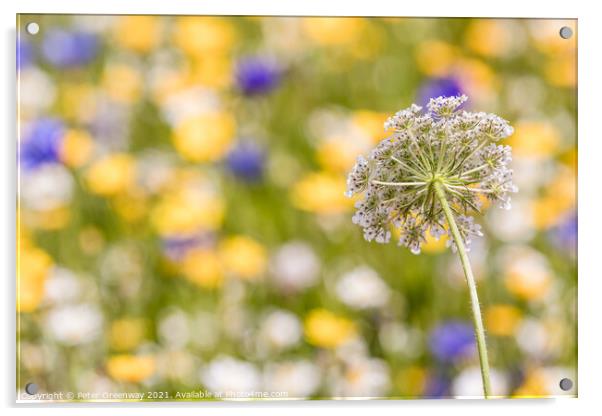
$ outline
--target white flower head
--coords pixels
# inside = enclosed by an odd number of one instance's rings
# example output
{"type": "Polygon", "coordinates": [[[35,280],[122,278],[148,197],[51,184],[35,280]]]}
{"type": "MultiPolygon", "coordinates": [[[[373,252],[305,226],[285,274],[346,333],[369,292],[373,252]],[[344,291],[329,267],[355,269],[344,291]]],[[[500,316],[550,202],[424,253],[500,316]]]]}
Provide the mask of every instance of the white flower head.
{"type": "Polygon", "coordinates": [[[383,307],[387,302],[390,295],[389,289],[385,282],[382,280],[376,271],[366,266],[360,266],[343,275],[336,285],[336,291],[337,295],[344,303],[353,308],[358,309],[365,309],[383,307]]]}
{"type": "Polygon", "coordinates": [[[45,327],[51,337],[62,344],[72,346],[87,344],[97,339],[102,334],[103,317],[101,312],[95,304],[82,304],[61,306],[51,309],[46,317],[46,323],[45,327]]]}
{"type": "Polygon", "coordinates": [[[201,372],[201,381],[210,391],[224,395],[251,393],[259,389],[261,382],[261,375],[257,368],[251,363],[233,358],[229,356],[223,356],[215,359],[208,364],[201,372]]]}
{"type": "Polygon", "coordinates": [[[385,397],[390,387],[390,371],[385,361],[376,358],[366,357],[358,357],[345,363],[345,367],[343,371],[335,376],[331,383],[332,395],[339,397],[368,398],[376,398],[385,397]]]}
{"type": "Polygon", "coordinates": [[[298,361],[271,362],[266,365],[263,376],[264,391],[273,392],[285,392],[287,398],[305,398],[314,394],[320,385],[321,379],[320,367],[308,360],[296,360],[298,361]]]}
{"type": "Polygon", "coordinates": [[[390,241],[392,226],[400,231],[399,244],[407,247],[415,254],[419,254],[428,232],[437,239],[447,233],[450,237],[448,245],[455,249],[455,243],[451,231],[446,227],[443,206],[437,192],[443,193],[456,220],[464,244],[468,245],[472,237],[481,236],[480,225],[474,223],[471,212],[479,212],[483,197],[505,209],[510,209],[510,194],[518,191],[512,180],[513,171],[508,167],[512,159],[511,147],[496,144],[513,133],[513,129],[506,120],[494,114],[459,111],[459,107],[468,99],[463,95],[456,97],[440,97],[431,99],[427,105],[427,111],[414,104],[407,109],[399,111],[385,122],[385,130],[392,131],[391,135],[379,143],[366,158],[361,155],[347,178],[347,196],[363,193],[363,198],[356,203],[356,212],[351,221],[363,228],[365,240],[386,243],[390,241]]]}
{"type": "Polygon", "coordinates": [[[291,241],[281,246],[274,254],[271,259],[270,265],[270,269],[275,285],[284,291],[291,292],[301,291],[310,287],[315,284],[319,276],[321,266],[319,257],[310,245],[301,241],[291,241]]]}
{"type": "Polygon", "coordinates": [[[302,335],[302,326],[296,315],[290,312],[283,310],[274,310],[262,322],[261,334],[266,340],[270,346],[276,349],[282,349],[293,346],[298,343],[302,335]]]}

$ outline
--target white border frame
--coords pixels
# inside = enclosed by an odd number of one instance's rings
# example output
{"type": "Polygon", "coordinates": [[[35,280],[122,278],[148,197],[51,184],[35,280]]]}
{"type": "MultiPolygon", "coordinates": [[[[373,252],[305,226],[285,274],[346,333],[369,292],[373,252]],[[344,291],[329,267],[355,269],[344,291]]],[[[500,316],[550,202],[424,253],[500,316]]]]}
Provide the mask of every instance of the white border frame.
{"type": "Polygon", "coordinates": [[[601,314],[602,278],[595,268],[596,250],[601,244],[595,239],[600,236],[600,220],[595,218],[602,205],[599,183],[595,168],[600,165],[602,134],[600,126],[600,108],[602,63],[600,57],[600,40],[602,36],[602,26],[595,2],[583,0],[535,2],[508,0],[501,2],[477,2],[468,0],[413,2],[395,4],[392,0],[331,0],[327,1],[303,0],[278,3],[272,0],[214,2],[183,0],[172,0],[153,3],[141,0],[105,0],[93,3],[64,0],[21,0],[16,4],[9,0],[1,2],[2,38],[2,62],[0,79],[5,96],[1,102],[2,138],[2,184],[0,262],[4,268],[0,312],[2,320],[0,367],[4,370],[0,379],[1,407],[8,409],[7,415],[17,411],[26,414],[41,410],[50,415],[81,414],[84,407],[86,413],[103,414],[112,411],[131,414],[158,415],[170,410],[185,414],[211,413],[238,414],[242,410],[252,415],[279,414],[285,411],[291,415],[305,415],[309,412],[324,414],[328,412],[363,413],[374,410],[390,414],[415,411],[464,415],[487,412],[488,416],[527,411],[543,412],[547,414],[588,413],[588,409],[601,408],[597,401],[602,352],[599,318],[601,314]],[[16,84],[15,75],[15,29],[16,13],[163,14],[306,15],[376,16],[521,17],[578,18],[579,42],[578,66],[579,86],[578,104],[579,158],[579,282],[579,399],[510,400],[490,402],[467,400],[397,401],[313,402],[211,403],[76,405],[53,405],[42,410],[40,405],[15,405],[15,398],[15,193],[16,84]]]}

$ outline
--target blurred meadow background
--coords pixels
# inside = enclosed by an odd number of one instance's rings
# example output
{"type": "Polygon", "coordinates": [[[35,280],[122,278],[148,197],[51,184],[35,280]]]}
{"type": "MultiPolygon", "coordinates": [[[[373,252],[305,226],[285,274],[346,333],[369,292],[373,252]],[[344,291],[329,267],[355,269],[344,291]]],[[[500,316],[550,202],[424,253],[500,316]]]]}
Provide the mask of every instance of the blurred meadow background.
{"type": "Polygon", "coordinates": [[[577,221],[576,206],[577,145],[576,21],[510,19],[340,18],[19,15],[17,29],[18,121],[18,391],[34,381],[42,392],[166,392],[164,399],[201,399],[197,394],[179,398],[176,392],[233,392],[231,397],[310,398],[426,398],[482,395],[481,383],[469,312],[469,299],[459,262],[442,241],[430,241],[418,257],[395,245],[368,244],[351,220],[354,201],[344,197],[346,174],[358,157],[384,138],[383,121],[397,110],[436,96],[467,94],[467,110],[495,112],[515,126],[515,134],[503,143],[513,146],[515,181],[519,187],[510,211],[492,210],[480,219],[486,235],[474,242],[470,256],[477,277],[486,326],[494,392],[510,398],[576,394],[576,387],[566,393],[557,386],[561,378],[576,380],[577,221]],[[559,36],[561,26],[570,26],[576,34],[566,41],[559,36]],[[39,23],[39,33],[31,35],[24,29],[29,22],[39,23]]]}

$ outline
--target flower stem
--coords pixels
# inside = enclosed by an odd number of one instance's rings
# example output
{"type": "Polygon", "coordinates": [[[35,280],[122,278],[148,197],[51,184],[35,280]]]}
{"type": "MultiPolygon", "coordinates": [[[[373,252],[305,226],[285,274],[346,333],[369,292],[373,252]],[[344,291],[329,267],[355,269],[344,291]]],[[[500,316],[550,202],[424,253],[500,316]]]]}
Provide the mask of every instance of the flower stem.
{"type": "Polygon", "coordinates": [[[419,186],[424,185],[427,183],[425,182],[388,182],[376,180],[373,180],[372,183],[375,184],[391,186],[419,186]]]}
{"type": "Polygon", "coordinates": [[[443,210],[451,231],[461,262],[469,290],[471,301],[472,315],[473,323],[477,344],[485,399],[491,396],[490,372],[483,324],[476,286],[475,280],[463,241],[452,211],[446,198],[442,185],[438,180],[433,183],[435,191],[443,210]]]}

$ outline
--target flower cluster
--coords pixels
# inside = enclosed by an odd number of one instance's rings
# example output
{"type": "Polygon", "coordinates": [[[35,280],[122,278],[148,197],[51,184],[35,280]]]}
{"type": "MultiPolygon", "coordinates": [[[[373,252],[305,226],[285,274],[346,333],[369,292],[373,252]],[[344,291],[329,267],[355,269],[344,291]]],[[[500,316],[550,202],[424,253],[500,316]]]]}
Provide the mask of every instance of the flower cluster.
{"type": "MultiPolygon", "coordinates": [[[[453,213],[464,244],[469,245],[472,236],[481,236],[480,225],[474,223],[471,212],[479,212],[484,198],[506,209],[510,208],[510,193],[518,191],[512,180],[512,171],[508,166],[512,156],[510,147],[496,144],[501,140],[511,135],[514,131],[507,121],[493,114],[458,111],[467,99],[465,95],[454,97],[439,97],[430,100],[424,113],[421,107],[414,104],[409,108],[399,111],[385,122],[385,130],[393,133],[375,147],[367,158],[360,156],[348,177],[347,184],[347,197],[361,192],[365,196],[355,204],[357,209],[352,221],[363,228],[365,240],[386,243],[391,239],[391,226],[400,230],[399,244],[407,247],[415,254],[420,253],[422,243],[426,241],[427,230],[436,239],[447,233],[443,207],[436,191],[441,190],[453,213]]],[[[455,250],[455,242],[451,237],[447,242],[455,250]]]]}

